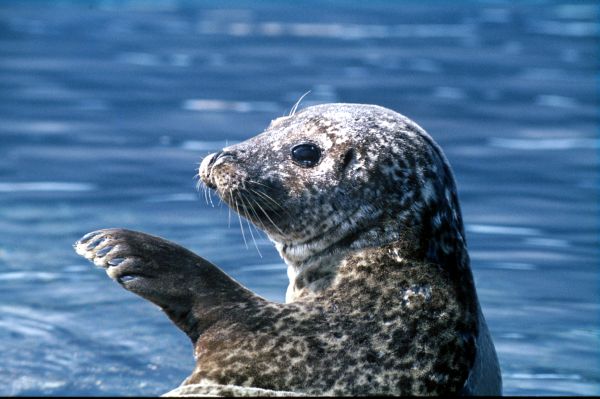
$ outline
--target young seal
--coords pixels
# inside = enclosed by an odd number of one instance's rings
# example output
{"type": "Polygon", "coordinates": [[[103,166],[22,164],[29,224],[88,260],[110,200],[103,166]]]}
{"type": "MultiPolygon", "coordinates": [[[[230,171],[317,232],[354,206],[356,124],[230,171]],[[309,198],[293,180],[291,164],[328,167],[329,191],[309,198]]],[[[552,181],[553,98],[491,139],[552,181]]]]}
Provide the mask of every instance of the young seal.
{"type": "Polygon", "coordinates": [[[274,120],[264,133],[204,158],[199,171],[202,181],[235,210],[266,232],[288,266],[289,284],[285,304],[271,303],[246,289],[209,262],[174,243],[142,233],[119,229],[102,230],[85,235],[76,245],[77,252],[102,267],[126,289],[157,304],[192,339],[197,364],[191,375],[171,394],[222,395],[390,395],[501,394],[501,376],[495,351],[479,305],[471,272],[459,203],[451,169],[440,148],[424,130],[402,115],[376,105],[328,104],[309,107],[294,115],[274,120]]]}

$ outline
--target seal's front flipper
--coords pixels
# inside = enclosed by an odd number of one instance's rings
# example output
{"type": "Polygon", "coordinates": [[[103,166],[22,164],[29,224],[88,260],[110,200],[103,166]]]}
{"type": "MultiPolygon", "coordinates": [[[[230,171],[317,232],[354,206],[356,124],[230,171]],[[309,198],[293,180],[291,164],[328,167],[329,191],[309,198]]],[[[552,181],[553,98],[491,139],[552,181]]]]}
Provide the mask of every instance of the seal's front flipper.
{"type": "Polygon", "coordinates": [[[240,304],[255,301],[257,297],[232,279],[217,267],[183,247],[164,239],[139,232],[122,229],[106,229],[89,233],[76,242],[74,246],[77,253],[85,257],[98,266],[106,269],[107,274],[125,288],[160,306],[177,326],[183,330],[194,342],[203,331],[221,318],[226,317],[229,310],[240,308],[240,304]]]}

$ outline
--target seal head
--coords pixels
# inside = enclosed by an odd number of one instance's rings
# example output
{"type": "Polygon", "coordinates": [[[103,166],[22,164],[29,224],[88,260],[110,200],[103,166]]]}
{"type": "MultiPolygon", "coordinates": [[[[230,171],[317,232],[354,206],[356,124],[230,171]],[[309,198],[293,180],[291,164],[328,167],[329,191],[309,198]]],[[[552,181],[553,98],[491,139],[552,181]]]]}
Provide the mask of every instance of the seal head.
{"type": "Polygon", "coordinates": [[[272,122],[264,133],[205,158],[200,167],[200,177],[207,186],[215,189],[223,200],[267,233],[288,265],[291,281],[286,300],[291,301],[306,290],[314,292],[328,285],[335,272],[335,266],[341,257],[352,251],[399,242],[403,257],[433,261],[455,270],[455,274],[469,280],[466,285],[471,285],[461,214],[452,173],[442,152],[426,132],[406,117],[380,106],[351,104],[328,104],[310,107],[293,116],[280,118],[272,122]]]}

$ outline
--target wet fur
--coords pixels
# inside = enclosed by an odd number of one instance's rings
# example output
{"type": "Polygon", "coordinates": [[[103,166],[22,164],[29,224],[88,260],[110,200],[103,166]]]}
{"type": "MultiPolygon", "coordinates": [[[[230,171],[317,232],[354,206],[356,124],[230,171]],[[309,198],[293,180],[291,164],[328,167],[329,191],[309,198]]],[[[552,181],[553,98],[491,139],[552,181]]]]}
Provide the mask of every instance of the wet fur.
{"type": "Polygon", "coordinates": [[[121,229],[104,230],[91,234],[77,244],[77,251],[99,265],[126,288],[161,306],[176,325],[188,334],[194,343],[197,366],[182,385],[194,386],[196,394],[243,394],[242,386],[278,394],[362,395],[367,394],[419,395],[501,393],[498,363],[478,303],[470,268],[457,194],[451,170],[439,147],[418,125],[401,115],[381,107],[352,104],[328,104],[309,108],[272,122],[264,133],[206,158],[199,169],[201,180],[233,208],[268,234],[288,266],[290,281],[284,305],[270,302],[242,287],[209,262],[167,240],[121,229]],[[289,156],[292,146],[306,142],[317,145],[323,153],[319,163],[310,169],[297,166],[289,156]]]}

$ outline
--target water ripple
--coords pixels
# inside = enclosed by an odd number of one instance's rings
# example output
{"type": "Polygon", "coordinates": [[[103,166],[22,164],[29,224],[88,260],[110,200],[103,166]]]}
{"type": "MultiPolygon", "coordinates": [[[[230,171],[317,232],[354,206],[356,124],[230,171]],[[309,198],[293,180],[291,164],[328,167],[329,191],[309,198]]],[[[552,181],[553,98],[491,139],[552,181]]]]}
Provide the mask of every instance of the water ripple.
{"type": "Polygon", "coordinates": [[[589,138],[563,138],[541,139],[504,138],[493,137],[489,139],[489,145],[493,147],[517,150],[528,150],[533,151],[556,150],[581,149],[598,148],[600,145],[600,140],[589,138]]]}
{"type": "Polygon", "coordinates": [[[185,150],[196,151],[213,151],[218,150],[228,145],[232,145],[237,143],[237,141],[224,141],[226,140],[210,141],[189,140],[185,141],[181,144],[181,148],[185,150]]]}
{"type": "Polygon", "coordinates": [[[597,36],[600,32],[599,27],[597,22],[568,22],[546,21],[541,21],[533,24],[532,30],[537,33],[560,36],[584,37],[597,36]]]}
{"type": "Polygon", "coordinates": [[[496,225],[474,224],[467,224],[465,229],[469,232],[481,234],[490,234],[513,235],[537,235],[542,234],[540,230],[532,228],[521,227],[505,226],[496,225]]]}
{"type": "Polygon", "coordinates": [[[468,38],[473,36],[476,25],[466,24],[417,24],[395,25],[335,23],[286,23],[275,21],[271,21],[260,23],[240,22],[224,23],[212,20],[203,20],[197,24],[197,32],[201,34],[222,34],[241,37],[246,36],[288,36],[306,38],[331,38],[345,40],[355,40],[381,38],[408,38],[412,37],[425,38],[437,38],[441,37],[448,38],[468,38]]]}
{"type": "Polygon", "coordinates": [[[565,374],[543,373],[538,374],[534,373],[507,373],[504,377],[510,378],[521,379],[525,379],[530,380],[528,379],[545,380],[582,380],[583,376],[576,374],[565,374]]]}
{"type": "Polygon", "coordinates": [[[276,103],[263,101],[250,102],[242,101],[229,101],[214,99],[188,99],[183,102],[182,107],[183,109],[191,111],[202,111],[206,112],[225,111],[229,112],[230,111],[243,113],[254,112],[277,112],[280,108],[276,103]]]}
{"type": "Polygon", "coordinates": [[[88,183],[55,182],[17,182],[13,183],[0,183],[0,192],[10,193],[15,192],[28,192],[32,191],[51,192],[80,192],[97,190],[97,188],[94,184],[88,183]]]}

